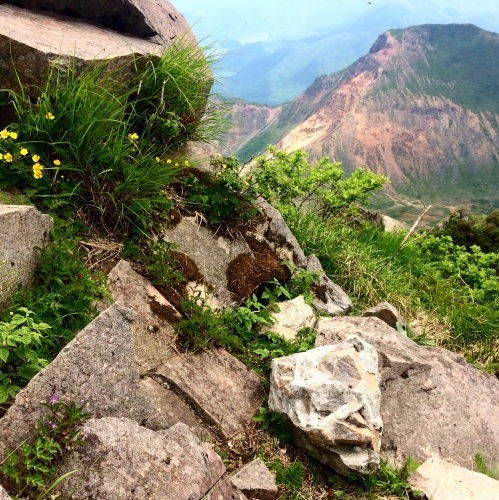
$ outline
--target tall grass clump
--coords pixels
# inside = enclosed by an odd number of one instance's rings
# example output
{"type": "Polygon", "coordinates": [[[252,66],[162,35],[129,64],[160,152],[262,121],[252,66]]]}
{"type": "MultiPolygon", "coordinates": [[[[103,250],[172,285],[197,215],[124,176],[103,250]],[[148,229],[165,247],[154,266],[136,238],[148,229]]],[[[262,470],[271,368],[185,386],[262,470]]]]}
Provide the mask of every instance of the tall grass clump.
{"type": "Polygon", "coordinates": [[[53,209],[76,211],[87,223],[114,235],[137,230],[145,234],[151,227],[156,216],[166,213],[172,204],[167,187],[178,179],[180,165],[171,159],[186,141],[208,139],[219,124],[213,113],[204,118],[212,78],[207,59],[198,47],[181,43],[169,47],[161,57],[141,58],[116,70],[97,64],[79,72],[75,66],[63,71],[55,68],[35,103],[25,94],[10,94],[19,121],[11,127],[27,153],[20,162],[13,162],[11,168],[21,175],[21,188],[31,188],[31,194],[53,209]]]}

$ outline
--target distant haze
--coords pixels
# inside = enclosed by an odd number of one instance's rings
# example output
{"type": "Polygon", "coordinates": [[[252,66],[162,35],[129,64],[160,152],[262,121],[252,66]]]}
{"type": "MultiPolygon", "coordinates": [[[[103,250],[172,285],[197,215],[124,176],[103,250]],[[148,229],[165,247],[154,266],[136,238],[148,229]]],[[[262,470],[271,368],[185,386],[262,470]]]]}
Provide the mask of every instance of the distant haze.
{"type": "Polygon", "coordinates": [[[369,51],[378,36],[389,29],[425,24],[474,24],[483,29],[499,33],[499,0],[385,0],[352,0],[348,3],[337,0],[313,0],[306,2],[283,0],[262,0],[240,1],[217,0],[213,2],[194,0],[173,0],[175,7],[186,17],[202,45],[212,44],[222,57],[215,72],[222,84],[215,85],[216,92],[226,97],[237,98],[262,104],[277,105],[292,99],[306,90],[318,76],[344,69],[369,51]]]}
{"type": "Polygon", "coordinates": [[[473,23],[484,29],[499,32],[499,0],[479,0],[472,2],[468,0],[374,0],[353,0],[347,3],[339,0],[313,0],[306,2],[298,2],[286,0],[254,0],[250,1],[218,0],[211,2],[196,0],[174,0],[173,4],[186,18],[189,23],[194,25],[194,31],[201,39],[209,36],[220,43],[228,39],[236,40],[242,44],[260,41],[271,42],[286,40],[294,40],[320,34],[333,29],[353,20],[382,5],[407,6],[426,18],[428,23],[473,23]]]}

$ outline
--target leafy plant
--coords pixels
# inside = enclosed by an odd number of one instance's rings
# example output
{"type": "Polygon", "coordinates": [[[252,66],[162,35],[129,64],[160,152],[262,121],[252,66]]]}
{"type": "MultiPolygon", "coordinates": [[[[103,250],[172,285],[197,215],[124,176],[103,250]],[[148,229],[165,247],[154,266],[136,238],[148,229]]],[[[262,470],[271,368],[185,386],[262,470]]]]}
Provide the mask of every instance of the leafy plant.
{"type": "Polygon", "coordinates": [[[211,175],[207,174],[202,175],[193,173],[188,176],[183,183],[183,190],[188,209],[201,211],[211,225],[217,225],[223,223],[233,226],[251,220],[259,213],[255,204],[257,196],[255,186],[248,181],[242,173],[242,167],[240,167],[236,158],[232,157],[224,158],[219,154],[211,159],[210,163],[212,170],[211,175]]]}
{"type": "Polygon", "coordinates": [[[494,479],[498,479],[499,481],[499,467],[494,473],[494,471],[488,468],[482,455],[478,454],[476,454],[474,458],[475,467],[478,472],[486,475],[494,479]]]}
{"type": "Polygon", "coordinates": [[[346,208],[352,208],[354,202],[360,202],[365,203],[371,192],[382,187],[389,180],[384,176],[375,174],[367,170],[361,169],[356,170],[349,178],[343,179],[344,172],[339,162],[333,163],[327,158],[322,158],[316,164],[311,164],[307,159],[307,154],[300,150],[290,153],[279,151],[273,146],[268,146],[269,156],[262,156],[256,159],[257,167],[253,170],[252,175],[262,196],[278,208],[285,216],[290,210],[298,211],[307,206],[314,206],[321,212],[336,213],[346,208]]]}
{"type": "Polygon", "coordinates": [[[48,403],[41,403],[47,410],[47,414],[44,420],[39,422],[36,432],[36,436],[33,442],[25,442],[21,445],[20,450],[7,450],[7,456],[0,468],[1,472],[11,480],[12,486],[10,493],[15,493],[17,497],[40,498],[46,498],[46,494],[62,479],[72,473],[66,474],[58,480],[57,475],[58,467],[68,450],[86,443],[79,438],[81,431],[80,427],[82,422],[91,416],[73,402],[69,404],[58,402],[55,392],[48,403]]]}
{"type": "Polygon", "coordinates": [[[397,321],[396,325],[398,333],[399,333],[409,338],[415,342],[419,345],[424,346],[435,346],[436,344],[434,340],[425,336],[424,334],[420,335],[416,335],[412,329],[411,325],[407,325],[406,329],[403,328],[401,323],[397,321]]]}
{"type": "MultiPolygon", "coordinates": [[[[68,342],[97,315],[96,300],[109,300],[109,293],[104,274],[85,268],[84,257],[77,244],[79,237],[76,225],[57,221],[51,236],[52,241],[44,249],[40,249],[40,263],[36,272],[39,281],[37,285],[25,290],[18,290],[10,298],[11,310],[21,307],[29,308],[36,318],[51,326],[51,330],[36,347],[38,356],[45,359],[51,359],[56,356],[62,347],[68,342]]],[[[8,317],[7,309],[3,316],[8,317]]]]}
{"type": "Polygon", "coordinates": [[[10,397],[14,397],[23,382],[29,381],[37,372],[47,364],[46,360],[40,357],[35,349],[41,345],[44,332],[51,328],[46,323],[36,323],[31,316],[33,312],[24,307],[18,309],[17,313],[13,313],[9,321],[0,322],[0,403],[4,402],[10,397]]]}

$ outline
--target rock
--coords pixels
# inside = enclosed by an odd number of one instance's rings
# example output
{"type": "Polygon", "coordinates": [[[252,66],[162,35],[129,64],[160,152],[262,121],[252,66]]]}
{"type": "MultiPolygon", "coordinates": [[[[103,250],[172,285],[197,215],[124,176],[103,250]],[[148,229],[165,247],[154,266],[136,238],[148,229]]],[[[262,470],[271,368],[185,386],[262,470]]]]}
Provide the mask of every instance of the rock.
{"type": "Polygon", "coordinates": [[[91,419],[83,425],[82,438],[87,444],[73,451],[65,461],[60,472],[79,471],[63,481],[58,489],[64,498],[81,499],[95,498],[104,499],[119,498],[139,500],[159,499],[170,500],[196,500],[202,498],[213,486],[225,472],[225,468],[220,458],[208,444],[200,442],[184,424],[177,424],[169,429],[155,432],[145,428],[130,419],[109,417],[100,419],[91,419]]]}
{"type": "Polygon", "coordinates": [[[402,466],[409,456],[422,463],[434,453],[467,468],[473,468],[475,454],[479,453],[491,469],[499,466],[499,380],[466,363],[463,357],[441,348],[419,346],[377,318],[361,318],[339,317],[335,318],[320,318],[317,330],[316,346],[334,345],[356,334],[377,349],[381,363],[382,416],[384,424],[383,442],[381,457],[392,465],[402,466]]]}
{"type": "Polygon", "coordinates": [[[270,330],[288,340],[293,340],[300,329],[305,327],[314,328],[316,323],[316,319],[313,309],[305,301],[303,296],[299,296],[291,300],[280,302],[277,305],[281,311],[271,314],[275,322],[270,330]]]}
{"type": "Polygon", "coordinates": [[[0,484],[0,500],[11,500],[11,498],[2,486],[0,484]]]}
{"type": "Polygon", "coordinates": [[[322,266],[318,258],[313,254],[307,257],[307,262],[306,269],[309,271],[318,271],[322,272],[319,282],[312,286],[312,291],[316,298],[312,304],[319,312],[323,312],[333,316],[347,314],[353,309],[353,305],[347,294],[324,273],[322,266]]]}
{"type": "Polygon", "coordinates": [[[0,205],[0,261],[5,261],[5,267],[1,272],[7,272],[10,285],[9,290],[20,284],[27,287],[34,282],[34,271],[39,262],[39,253],[33,247],[44,247],[49,239],[49,233],[53,226],[53,221],[50,216],[42,214],[33,206],[0,205]]]}
{"type": "Polygon", "coordinates": [[[234,486],[228,477],[224,477],[217,483],[206,497],[206,500],[248,500],[248,499],[241,490],[234,486]]]}
{"type": "Polygon", "coordinates": [[[109,68],[124,68],[128,62],[132,62],[135,56],[159,56],[165,47],[158,43],[124,35],[68,17],[55,17],[45,13],[23,9],[3,3],[0,7],[0,88],[4,88],[19,91],[19,78],[29,96],[37,97],[47,81],[49,75],[55,66],[66,68],[70,63],[80,69],[91,63],[102,61],[110,61],[109,68]]]}
{"type": "Polygon", "coordinates": [[[407,328],[407,323],[406,321],[399,312],[394,306],[387,302],[382,302],[377,305],[363,313],[362,316],[365,317],[377,317],[383,321],[392,328],[397,329],[397,323],[399,323],[402,328],[405,329],[407,328]]]}
{"type": "Polygon", "coordinates": [[[257,229],[258,233],[267,240],[271,242],[271,246],[275,250],[281,261],[288,261],[298,266],[303,267],[307,267],[307,260],[304,253],[295,237],[289,228],[279,211],[273,207],[262,198],[257,199],[257,205],[262,211],[265,216],[265,221],[257,229]]]}
{"type": "Polygon", "coordinates": [[[380,395],[378,371],[378,358],[375,348],[353,335],[341,343],[316,348],[306,352],[272,360],[269,402],[270,409],[286,416],[291,422],[297,445],[306,452],[335,469],[339,473],[346,476],[353,472],[363,474],[373,473],[378,466],[382,423],[380,412],[380,395]]]}
{"type": "Polygon", "coordinates": [[[233,437],[243,432],[245,427],[257,411],[263,401],[264,395],[263,387],[257,374],[249,369],[234,357],[222,349],[217,349],[194,354],[189,354],[168,359],[157,369],[156,375],[170,386],[195,408],[203,420],[214,433],[225,439],[233,437]]]}
{"type": "Polygon", "coordinates": [[[25,439],[32,437],[38,421],[46,417],[46,409],[41,407],[40,402],[48,402],[54,390],[60,401],[69,403],[74,401],[77,406],[82,406],[96,417],[107,416],[128,417],[140,422],[146,415],[150,415],[152,411],[148,402],[138,394],[137,385],[140,379],[137,368],[133,362],[134,355],[132,347],[132,326],[136,313],[119,304],[113,304],[77,335],[75,339],[68,344],[50,364],[37,374],[17,396],[14,403],[0,421],[0,460],[3,458],[7,447],[13,448],[25,439]]]}
{"type": "Polygon", "coordinates": [[[171,355],[176,333],[172,325],[180,316],[177,310],[160,294],[158,290],[145,279],[133,270],[128,262],[121,260],[110,272],[108,276],[108,284],[114,300],[134,310],[137,314],[137,319],[133,326],[133,338],[135,358],[144,374],[153,370],[171,355]]]}
{"type": "Polygon", "coordinates": [[[407,230],[407,226],[401,221],[399,221],[390,217],[386,215],[382,215],[382,221],[383,227],[386,232],[392,232],[396,231],[407,230]]]}
{"type": "Polygon", "coordinates": [[[46,12],[56,13],[72,18],[86,21],[91,24],[102,26],[110,30],[140,38],[152,38],[155,42],[165,45],[179,37],[184,36],[193,38],[189,26],[182,15],[177,11],[169,1],[165,0],[159,2],[151,0],[97,0],[90,3],[86,0],[10,0],[9,3],[28,9],[36,9],[46,12]]]}
{"type": "Polygon", "coordinates": [[[276,500],[278,493],[278,488],[274,477],[261,459],[255,459],[240,469],[230,476],[229,480],[233,485],[244,493],[249,499],[262,500],[276,500]]]}
{"type": "Polygon", "coordinates": [[[483,474],[467,470],[437,456],[433,456],[420,466],[408,479],[408,481],[413,491],[420,491],[433,500],[468,500],[472,499],[483,500],[493,500],[499,498],[499,481],[493,479],[483,474]]]}
{"type": "Polygon", "coordinates": [[[259,286],[275,278],[284,281],[289,277],[289,272],[281,265],[281,261],[272,248],[270,243],[259,235],[250,232],[242,233],[238,236],[231,238],[216,233],[210,229],[200,225],[199,221],[194,217],[183,217],[175,227],[165,229],[162,234],[163,239],[175,245],[179,254],[183,255],[190,268],[195,267],[197,274],[195,281],[204,281],[205,285],[212,289],[218,307],[234,306],[254,292],[259,286]]]}

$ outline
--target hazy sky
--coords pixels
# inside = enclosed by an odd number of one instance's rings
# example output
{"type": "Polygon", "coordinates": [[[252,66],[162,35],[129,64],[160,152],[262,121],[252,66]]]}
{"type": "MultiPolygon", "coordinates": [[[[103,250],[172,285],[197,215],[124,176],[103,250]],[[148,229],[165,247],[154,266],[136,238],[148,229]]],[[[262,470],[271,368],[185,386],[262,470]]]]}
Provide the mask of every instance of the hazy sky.
{"type": "Polygon", "coordinates": [[[385,5],[401,4],[412,8],[419,15],[425,16],[425,22],[455,22],[459,23],[468,22],[489,30],[499,32],[499,0],[351,0],[347,3],[343,0],[311,0],[305,1],[285,0],[172,0],[173,5],[185,16],[199,38],[211,35],[212,39],[221,43],[228,39],[235,39],[242,43],[248,43],[256,41],[273,41],[302,38],[331,30],[357,18],[372,9],[385,5]]]}

